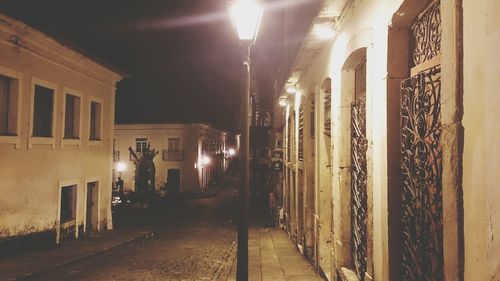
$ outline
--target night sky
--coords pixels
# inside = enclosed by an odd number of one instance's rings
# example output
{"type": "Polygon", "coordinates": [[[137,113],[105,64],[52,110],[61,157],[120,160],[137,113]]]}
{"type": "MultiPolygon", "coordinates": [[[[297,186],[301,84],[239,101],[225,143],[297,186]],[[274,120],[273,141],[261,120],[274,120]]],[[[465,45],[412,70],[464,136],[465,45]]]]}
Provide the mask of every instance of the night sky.
{"type": "MultiPolygon", "coordinates": [[[[240,84],[242,79],[241,64],[243,49],[239,44],[227,14],[227,0],[151,0],[147,1],[127,0],[88,0],[84,1],[52,0],[43,1],[37,0],[0,0],[0,12],[18,19],[72,46],[76,46],[86,53],[121,70],[130,76],[117,84],[116,123],[196,122],[201,121],[209,122],[221,128],[232,130],[237,129],[237,119],[239,108],[240,84]]],[[[263,27],[257,45],[261,45],[259,55],[265,59],[266,48],[272,49],[274,45],[263,27]]],[[[259,86],[264,91],[270,91],[270,78],[259,86]]],[[[266,69],[265,65],[261,64],[261,68],[266,69]]]]}

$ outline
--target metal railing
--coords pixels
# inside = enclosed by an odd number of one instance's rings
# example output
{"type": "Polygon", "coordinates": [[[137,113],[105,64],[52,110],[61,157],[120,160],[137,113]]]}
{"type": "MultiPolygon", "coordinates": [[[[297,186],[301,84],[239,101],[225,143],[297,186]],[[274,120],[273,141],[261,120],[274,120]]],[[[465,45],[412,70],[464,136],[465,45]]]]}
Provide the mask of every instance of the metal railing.
{"type": "Polygon", "coordinates": [[[165,161],[183,161],[184,159],[184,150],[168,151],[170,150],[165,149],[163,150],[162,151],[162,160],[165,161]]]}

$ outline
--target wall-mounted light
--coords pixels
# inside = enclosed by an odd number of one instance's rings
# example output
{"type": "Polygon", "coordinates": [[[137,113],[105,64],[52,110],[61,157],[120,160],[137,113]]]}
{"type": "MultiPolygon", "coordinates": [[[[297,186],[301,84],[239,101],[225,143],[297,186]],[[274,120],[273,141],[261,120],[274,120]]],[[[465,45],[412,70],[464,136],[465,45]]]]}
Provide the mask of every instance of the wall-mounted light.
{"type": "Polygon", "coordinates": [[[203,155],[200,160],[200,166],[203,167],[210,164],[211,160],[210,157],[209,157],[205,155],[203,155]]]}
{"type": "Polygon", "coordinates": [[[231,157],[235,155],[236,153],[235,149],[231,148],[228,150],[228,156],[231,157]]]}
{"type": "Polygon", "coordinates": [[[124,172],[126,169],[126,164],[122,162],[118,162],[116,165],[116,171],[120,173],[124,172]]]}
{"type": "Polygon", "coordinates": [[[334,38],[336,33],[333,24],[330,22],[327,22],[323,23],[319,23],[314,25],[313,30],[313,34],[320,39],[324,40],[328,40],[334,38]]]}
{"type": "Polygon", "coordinates": [[[292,94],[296,93],[297,89],[294,87],[290,86],[286,88],[286,92],[290,94],[292,94]]]}

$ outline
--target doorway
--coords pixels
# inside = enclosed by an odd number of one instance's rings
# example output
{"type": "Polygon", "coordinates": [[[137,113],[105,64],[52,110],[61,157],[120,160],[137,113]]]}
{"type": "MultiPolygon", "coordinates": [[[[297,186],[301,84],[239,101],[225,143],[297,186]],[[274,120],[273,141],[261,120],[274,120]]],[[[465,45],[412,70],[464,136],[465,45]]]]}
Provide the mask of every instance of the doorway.
{"type": "Polygon", "coordinates": [[[98,217],[99,183],[97,180],[92,182],[87,182],[86,209],[86,218],[85,222],[86,222],[85,232],[89,233],[90,232],[99,230],[98,225],[99,219],[98,217]]]}
{"type": "Polygon", "coordinates": [[[402,81],[400,86],[401,98],[400,116],[401,132],[401,170],[402,186],[401,191],[402,229],[401,233],[402,241],[402,280],[444,280],[443,208],[442,166],[441,125],[441,32],[440,1],[433,1],[416,19],[411,27],[410,40],[410,49],[412,56],[410,72],[410,77],[402,81]]]}
{"type": "Polygon", "coordinates": [[[179,195],[180,193],[180,169],[168,169],[167,172],[167,192],[171,193],[173,195],[179,195]]]}
{"type": "Polygon", "coordinates": [[[368,142],[366,136],[366,56],[358,65],[354,71],[355,81],[354,101],[351,102],[351,201],[351,248],[352,262],[356,274],[359,280],[364,281],[367,270],[367,215],[368,211],[367,194],[367,154],[368,142]]]}
{"type": "Polygon", "coordinates": [[[76,237],[76,195],[77,185],[70,185],[61,187],[60,204],[60,218],[59,216],[60,224],[60,230],[59,239],[62,240],[68,239],[76,237]]]}

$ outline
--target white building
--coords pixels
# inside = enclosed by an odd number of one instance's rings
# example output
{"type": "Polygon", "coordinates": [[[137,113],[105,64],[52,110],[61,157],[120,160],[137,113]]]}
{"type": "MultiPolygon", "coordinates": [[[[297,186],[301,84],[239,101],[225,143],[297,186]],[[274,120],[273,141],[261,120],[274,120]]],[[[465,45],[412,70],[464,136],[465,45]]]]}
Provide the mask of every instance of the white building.
{"type": "Polygon", "coordinates": [[[0,14],[0,240],[29,236],[49,236],[56,240],[69,236],[77,236],[83,232],[112,228],[111,210],[112,158],[112,132],[114,121],[115,95],[115,85],[123,76],[22,23],[0,14]]]}
{"type": "Polygon", "coordinates": [[[123,163],[125,167],[124,171],[115,171],[115,177],[121,176],[124,182],[125,191],[135,191],[135,167],[132,154],[128,151],[129,146],[139,156],[146,147],[157,150],[159,154],[154,158],[154,162],[156,170],[155,187],[157,191],[164,189],[168,181],[169,192],[177,192],[182,194],[203,192],[207,185],[214,181],[226,171],[229,165],[228,151],[232,148],[236,150],[236,144],[227,132],[216,129],[207,124],[200,123],[192,124],[131,124],[115,125],[114,135],[115,141],[115,163],[123,163]]]}
{"type": "MultiPolygon", "coordinates": [[[[282,189],[286,229],[310,261],[330,280],[499,280],[500,276],[500,188],[500,149],[500,120],[498,85],[500,78],[500,0],[463,1],[459,0],[330,0],[319,2],[308,32],[289,69],[275,100],[289,103],[280,109],[276,103],[275,116],[284,117],[275,126],[279,131],[275,136],[283,136],[286,158],[282,189]],[[285,92],[288,87],[293,88],[292,94],[285,92]]],[[[294,20],[300,20],[308,3],[297,3],[286,8],[284,31],[295,30],[294,20]]]]}

